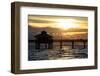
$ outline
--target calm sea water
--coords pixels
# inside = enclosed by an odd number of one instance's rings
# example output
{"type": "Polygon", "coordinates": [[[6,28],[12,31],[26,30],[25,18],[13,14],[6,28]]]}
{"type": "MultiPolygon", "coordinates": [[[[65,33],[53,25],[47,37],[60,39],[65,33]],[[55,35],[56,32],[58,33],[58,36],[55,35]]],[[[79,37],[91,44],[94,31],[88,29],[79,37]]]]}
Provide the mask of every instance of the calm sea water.
{"type": "Polygon", "coordinates": [[[42,48],[38,50],[35,49],[35,43],[29,43],[28,46],[28,59],[29,61],[36,60],[60,60],[58,59],[64,60],[68,59],[83,58],[88,58],[88,51],[87,46],[86,44],[86,48],[82,48],[84,47],[82,43],[77,42],[77,44],[76,42],[73,50],[70,42],[66,43],[63,43],[62,49],[60,49],[60,44],[58,42],[54,42],[56,43],[53,43],[53,49],[45,49],[43,43],[41,46],[42,48]]]}

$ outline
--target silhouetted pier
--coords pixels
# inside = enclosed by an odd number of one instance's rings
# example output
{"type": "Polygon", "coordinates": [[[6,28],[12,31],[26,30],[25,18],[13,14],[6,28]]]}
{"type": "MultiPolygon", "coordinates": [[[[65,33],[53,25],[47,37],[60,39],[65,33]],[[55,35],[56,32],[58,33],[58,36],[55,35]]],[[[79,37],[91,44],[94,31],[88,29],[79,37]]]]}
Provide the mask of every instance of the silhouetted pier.
{"type": "MultiPolygon", "coordinates": [[[[62,48],[63,44],[63,42],[70,42],[73,50],[74,47],[75,45],[75,42],[81,42],[83,45],[83,49],[86,48],[87,39],[65,39],[67,40],[63,39],[65,40],[53,40],[53,42],[59,42],[60,44],[60,48],[62,48]]],[[[29,42],[35,42],[35,40],[29,40],[29,42]]]]}

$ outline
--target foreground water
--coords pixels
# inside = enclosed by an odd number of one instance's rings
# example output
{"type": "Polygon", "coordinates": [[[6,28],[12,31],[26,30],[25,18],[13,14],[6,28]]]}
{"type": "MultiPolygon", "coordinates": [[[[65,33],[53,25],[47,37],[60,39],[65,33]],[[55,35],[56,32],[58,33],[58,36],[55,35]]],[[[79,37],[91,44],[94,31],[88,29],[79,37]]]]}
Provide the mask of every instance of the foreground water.
{"type": "Polygon", "coordinates": [[[43,45],[42,46],[41,44],[42,48],[38,50],[35,49],[35,44],[33,43],[29,43],[28,46],[28,59],[29,61],[36,60],[58,60],[59,59],[64,60],[68,59],[83,58],[88,58],[88,51],[87,47],[85,48],[82,47],[84,46],[80,43],[76,43],[74,47],[74,49],[72,49],[72,47],[70,43],[65,44],[67,43],[63,43],[62,49],[61,50],[58,43],[54,43],[53,45],[53,49],[45,49],[43,45]]]}

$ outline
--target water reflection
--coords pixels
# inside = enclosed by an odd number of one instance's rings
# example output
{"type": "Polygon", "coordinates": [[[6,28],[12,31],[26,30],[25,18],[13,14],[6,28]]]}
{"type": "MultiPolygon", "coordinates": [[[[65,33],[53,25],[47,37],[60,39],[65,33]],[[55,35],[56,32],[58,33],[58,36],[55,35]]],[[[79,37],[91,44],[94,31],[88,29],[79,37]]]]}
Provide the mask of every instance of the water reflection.
{"type": "Polygon", "coordinates": [[[28,54],[28,59],[29,61],[34,60],[57,60],[62,59],[60,60],[72,59],[79,58],[77,59],[82,58],[87,58],[88,56],[88,52],[87,48],[83,48],[85,49],[81,48],[84,46],[80,43],[75,43],[77,44],[73,47],[75,47],[73,50],[70,43],[63,43],[62,49],[59,48],[59,44],[57,43],[53,43],[53,49],[46,49],[42,46],[44,45],[40,45],[43,47],[39,49],[36,49],[34,48],[35,44],[33,43],[29,43],[28,48],[29,46],[28,51],[29,49],[28,54]]]}

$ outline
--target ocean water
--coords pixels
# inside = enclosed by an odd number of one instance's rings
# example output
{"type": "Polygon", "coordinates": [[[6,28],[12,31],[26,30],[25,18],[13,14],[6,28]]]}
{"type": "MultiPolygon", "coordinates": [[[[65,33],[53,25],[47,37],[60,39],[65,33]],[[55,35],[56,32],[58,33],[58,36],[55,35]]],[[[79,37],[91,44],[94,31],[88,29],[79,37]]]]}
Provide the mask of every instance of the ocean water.
{"type": "Polygon", "coordinates": [[[42,44],[40,49],[39,50],[35,49],[35,43],[34,42],[30,42],[28,45],[28,59],[29,61],[36,60],[60,60],[58,59],[63,60],[70,59],[74,59],[79,58],[77,59],[84,58],[88,58],[88,54],[87,43],[85,49],[83,45],[80,41],[80,43],[78,42],[75,43],[74,48],[72,48],[72,44],[70,42],[64,43],[66,42],[63,42],[62,47],[62,49],[60,49],[60,45],[59,42],[54,42],[53,45],[53,49],[45,49],[45,46],[42,44]]]}

